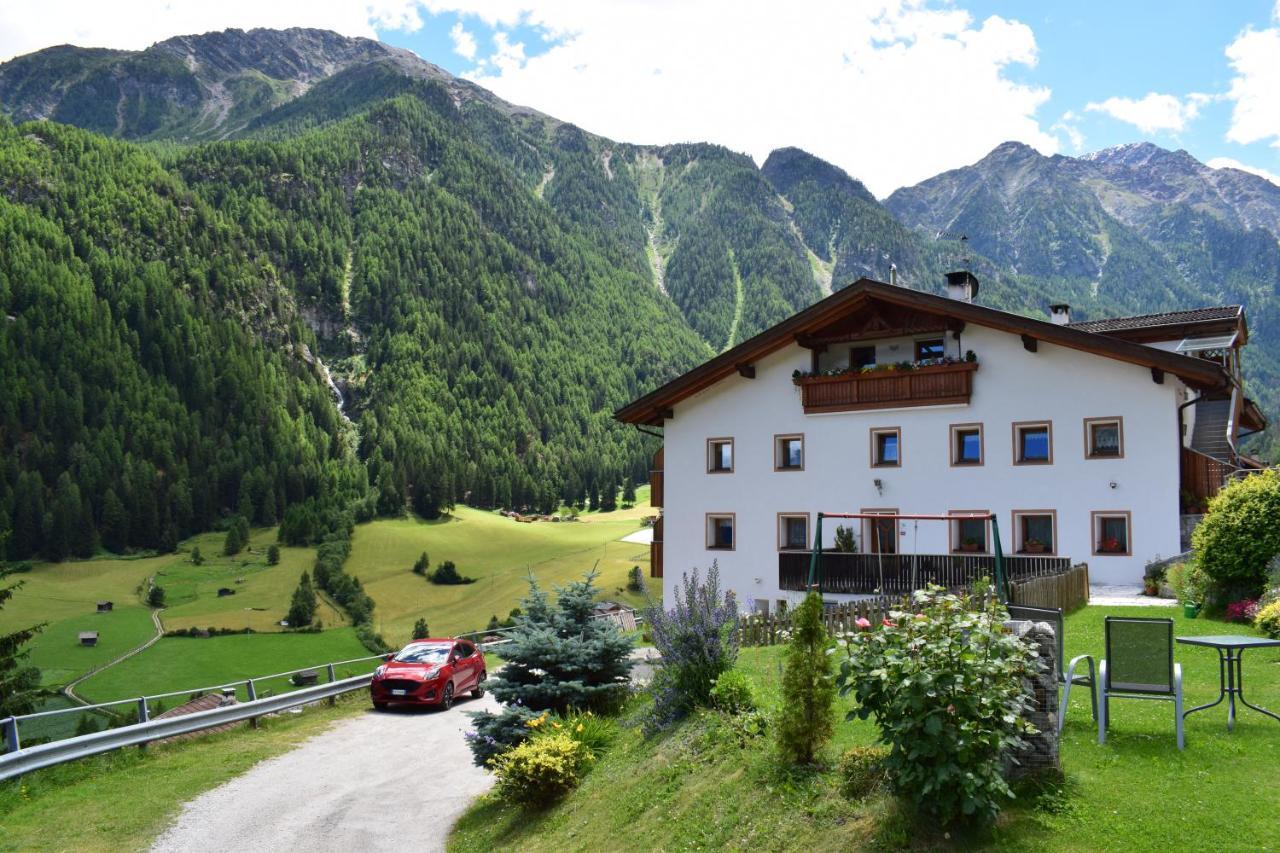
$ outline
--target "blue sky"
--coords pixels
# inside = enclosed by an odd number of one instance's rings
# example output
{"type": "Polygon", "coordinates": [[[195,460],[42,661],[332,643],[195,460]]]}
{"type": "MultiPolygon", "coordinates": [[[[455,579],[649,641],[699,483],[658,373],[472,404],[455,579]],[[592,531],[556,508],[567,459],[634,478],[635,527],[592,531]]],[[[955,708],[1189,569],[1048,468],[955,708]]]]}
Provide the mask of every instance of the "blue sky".
{"type": "Polygon", "coordinates": [[[1068,2],[988,0],[705,0],[224,0],[212,5],[204,0],[43,0],[0,4],[0,59],[60,43],[138,49],[173,35],[236,27],[312,26],[381,39],[480,83],[509,101],[534,107],[613,139],[639,143],[714,141],[762,160],[774,148],[793,144],[836,163],[880,194],[975,161],[1004,140],[1024,141],[1046,154],[1074,154],[1146,139],[1168,148],[1184,148],[1209,165],[1237,165],[1280,176],[1280,0],[1072,0],[1068,2]]]}

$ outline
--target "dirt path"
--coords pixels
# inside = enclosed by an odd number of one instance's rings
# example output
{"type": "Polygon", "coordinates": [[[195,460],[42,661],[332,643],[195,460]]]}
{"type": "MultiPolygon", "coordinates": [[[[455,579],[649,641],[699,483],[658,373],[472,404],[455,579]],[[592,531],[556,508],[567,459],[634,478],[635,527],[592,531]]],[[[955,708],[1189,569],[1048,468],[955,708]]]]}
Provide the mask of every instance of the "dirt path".
{"type": "Polygon", "coordinates": [[[125,660],[142,652],[164,637],[164,631],[159,615],[160,611],[153,609],[150,613],[153,624],[156,630],[156,634],[143,644],[103,664],[84,673],[62,688],[62,693],[70,700],[82,705],[93,704],[74,692],[74,688],[91,677],[125,660]]]}
{"type": "Polygon", "coordinates": [[[288,753],[269,760],[187,803],[171,828],[156,841],[152,851],[230,850],[243,851],[276,851],[289,848],[322,851],[443,850],[450,828],[473,799],[492,785],[490,774],[474,766],[462,733],[471,727],[466,712],[499,708],[489,695],[481,699],[466,699],[447,712],[409,710],[367,713],[341,722],[288,753]]]}

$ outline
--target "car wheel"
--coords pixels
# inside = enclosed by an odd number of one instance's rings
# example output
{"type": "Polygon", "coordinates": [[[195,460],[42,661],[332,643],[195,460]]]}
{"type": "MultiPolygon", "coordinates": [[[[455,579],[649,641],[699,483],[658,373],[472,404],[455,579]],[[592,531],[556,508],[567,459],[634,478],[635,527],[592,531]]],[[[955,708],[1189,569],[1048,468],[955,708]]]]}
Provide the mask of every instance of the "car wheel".
{"type": "Polygon", "coordinates": [[[454,696],[454,690],[452,682],[445,685],[440,703],[440,710],[448,710],[452,707],[454,696]]]}
{"type": "Polygon", "coordinates": [[[482,671],[476,684],[471,693],[472,697],[478,699],[483,697],[485,693],[485,689],[483,684],[487,677],[486,673],[482,671]]]}
{"type": "Polygon", "coordinates": [[[387,710],[388,703],[384,702],[373,702],[373,706],[376,711],[383,711],[387,710]]]}

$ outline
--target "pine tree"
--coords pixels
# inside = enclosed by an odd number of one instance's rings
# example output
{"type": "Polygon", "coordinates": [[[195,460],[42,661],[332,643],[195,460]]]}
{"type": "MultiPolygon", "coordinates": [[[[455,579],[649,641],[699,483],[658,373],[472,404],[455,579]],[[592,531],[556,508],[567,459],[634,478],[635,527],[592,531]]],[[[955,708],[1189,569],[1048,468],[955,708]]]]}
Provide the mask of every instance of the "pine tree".
{"type": "Polygon", "coordinates": [[[204,559],[199,547],[200,546],[194,546],[192,550],[191,561],[194,565],[199,566],[204,563],[204,559]]]}
{"type": "Polygon", "coordinates": [[[633,480],[629,475],[623,479],[622,486],[622,503],[632,505],[636,502],[636,488],[633,480]]]}
{"type": "Polygon", "coordinates": [[[616,482],[610,478],[607,482],[600,498],[600,509],[604,512],[611,512],[616,510],[618,506],[617,496],[618,494],[618,488],[616,482]]]}
{"type": "Polygon", "coordinates": [[[79,489],[72,480],[69,472],[64,471],[58,479],[50,515],[50,526],[46,546],[46,554],[51,561],[58,562],[64,560],[71,555],[77,538],[78,529],[82,523],[82,506],[79,489]]]}
{"type": "MultiPolygon", "coordinates": [[[[27,653],[22,647],[44,628],[44,623],[0,635],[0,717],[30,713],[34,708],[41,679],[39,670],[26,662],[27,653]]],[[[0,588],[0,610],[11,599],[22,583],[18,582],[0,588]]],[[[0,581],[13,572],[11,568],[0,565],[0,581]]]]}
{"type": "Polygon", "coordinates": [[[165,607],[166,595],[164,588],[158,585],[153,584],[149,590],[148,595],[148,603],[151,608],[161,608],[165,607]]]}
{"type": "Polygon", "coordinates": [[[793,634],[788,646],[781,693],[788,699],[782,704],[777,725],[777,743],[783,759],[792,764],[812,764],[833,734],[834,724],[833,706],[836,690],[831,671],[831,659],[827,652],[829,639],[822,621],[823,611],[822,599],[816,592],[810,592],[793,614],[793,634]]]}
{"type": "Polygon", "coordinates": [[[290,607],[286,619],[292,628],[303,627],[310,624],[313,620],[318,603],[317,597],[308,573],[303,572],[298,586],[293,594],[290,607]]]}
{"type": "Polygon", "coordinates": [[[247,543],[247,522],[240,516],[235,516],[228,528],[224,542],[223,553],[227,556],[233,556],[241,552],[247,543]]]}
{"type": "Polygon", "coordinates": [[[278,545],[273,543],[268,547],[267,554],[267,560],[268,564],[273,566],[278,564],[280,560],[280,549],[278,545]]]}
{"type": "Polygon", "coordinates": [[[108,488],[103,498],[101,533],[103,546],[108,550],[115,553],[122,553],[126,550],[129,540],[129,515],[123,503],[118,497],[113,489],[108,488]]]}
{"type": "Polygon", "coordinates": [[[486,626],[486,631],[495,631],[501,629],[501,623],[495,613],[490,619],[486,626]]]}
{"type": "Polygon", "coordinates": [[[430,635],[427,620],[423,617],[416,620],[412,630],[412,640],[418,640],[427,639],[430,635]]]}
{"type": "Polygon", "coordinates": [[[417,560],[412,568],[413,573],[424,577],[428,575],[430,566],[429,560],[427,552],[423,552],[417,560]]]}

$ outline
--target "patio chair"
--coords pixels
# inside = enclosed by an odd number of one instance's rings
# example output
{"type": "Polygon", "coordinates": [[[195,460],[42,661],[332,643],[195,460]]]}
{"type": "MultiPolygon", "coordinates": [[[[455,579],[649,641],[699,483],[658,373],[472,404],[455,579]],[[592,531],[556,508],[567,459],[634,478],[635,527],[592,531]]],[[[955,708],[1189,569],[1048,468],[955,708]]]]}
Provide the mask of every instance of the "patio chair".
{"type": "Polygon", "coordinates": [[[1173,701],[1178,750],[1184,749],[1182,677],[1181,665],[1173,661],[1173,620],[1168,618],[1105,617],[1105,656],[1100,665],[1101,712],[1098,722],[1098,743],[1104,743],[1110,718],[1109,704],[1110,698],[1124,698],[1173,701]]]}
{"type": "Polygon", "coordinates": [[[1057,716],[1057,728],[1060,733],[1063,727],[1072,685],[1088,687],[1091,703],[1092,718],[1096,722],[1098,718],[1098,707],[1094,656],[1086,654],[1073,657],[1064,670],[1063,665],[1065,658],[1065,632],[1063,610],[1055,608],[1042,608],[1009,604],[1008,609],[1011,619],[1050,623],[1055,632],[1056,650],[1054,664],[1056,681],[1063,688],[1057,716]],[[1076,675],[1076,669],[1082,662],[1086,665],[1088,674],[1076,675]]]}

